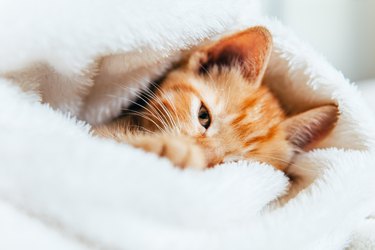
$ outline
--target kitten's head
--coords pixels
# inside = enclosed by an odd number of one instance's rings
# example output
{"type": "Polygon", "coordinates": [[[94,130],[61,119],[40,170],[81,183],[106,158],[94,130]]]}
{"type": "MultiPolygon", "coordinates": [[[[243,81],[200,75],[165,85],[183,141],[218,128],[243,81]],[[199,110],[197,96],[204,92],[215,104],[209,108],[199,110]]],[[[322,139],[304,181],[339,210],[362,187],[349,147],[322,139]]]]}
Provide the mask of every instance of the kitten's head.
{"type": "Polygon", "coordinates": [[[206,154],[208,166],[231,160],[254,159],[269,163],[279,169],[285,169],[290,163],[296,152],[308,149],[330,132],[338,119],[338,111],[336,105],[326,105],[312,109],[291,117],[287,118],[278,101],[266,86],[261,82],[270,57],[272,46],[272,39],[268,30],[262,27],[254,27],[193,51],[182,64],[168,74],[156,90],[152,99],[142,111],[144,118],[137,118],[138,125],[149,131],[165,131],[172,134],[181,134],[190,138],[202,147],[206,154]]]}

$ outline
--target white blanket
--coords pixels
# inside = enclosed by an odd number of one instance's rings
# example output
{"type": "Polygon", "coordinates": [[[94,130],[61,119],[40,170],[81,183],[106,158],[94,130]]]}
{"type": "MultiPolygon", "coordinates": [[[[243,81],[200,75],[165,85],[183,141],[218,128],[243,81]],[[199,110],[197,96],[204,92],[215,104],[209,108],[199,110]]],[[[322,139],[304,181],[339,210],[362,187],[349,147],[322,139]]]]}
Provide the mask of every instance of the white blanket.
{"type": "Polygon", "coordinates": [[[375,121],[357,90],[341,74],[278,22],[260,17],[256,2],[245,0],[206,1],[192,0],[183,2],[168,0],[149,1],[85,0],[46,1],[2,0],[0,4],[0,243],[0,249],[272,249],[342,249],[346,247],[369,249],[375,247],[375,223],[371,214],[375,209],[375,164],[374,153],[375,121]],[[180,170],[173,167],[168,161],[124,145],[92,137],[88,132],[89,126],[73,117],[93,123],[100,123],[118,114],[134,95],[133,89],[144,88],[149,81],[161,74],[179,55],[179,51],[220,34],[237,31],[246,27],[260,24],[269,28],[274,38],[274,51],[265,80],[277,93],[282,103],[295,111],[332,100],[338,104],[341,113],[339,123],[328,139],[321,143],[322,148],[301,155],[296,162],[298,172],[309,185],[286,205],[272,209],[266,205],[287,191],[288,181],[284,174],[267,165],[256,162],[242,162],[222,165],[206,171],[180,170]]]}

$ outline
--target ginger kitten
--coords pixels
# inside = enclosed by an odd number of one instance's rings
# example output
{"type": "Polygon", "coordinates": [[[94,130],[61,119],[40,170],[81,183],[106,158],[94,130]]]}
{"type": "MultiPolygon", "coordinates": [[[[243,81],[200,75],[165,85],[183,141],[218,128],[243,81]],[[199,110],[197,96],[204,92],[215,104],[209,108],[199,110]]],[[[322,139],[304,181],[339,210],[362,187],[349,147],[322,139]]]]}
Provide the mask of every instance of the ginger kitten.
{"type": "Polygon", "coordinates": [[[100,136],[114,139],[167,158],[180,167],[207,168],[226,161],[253,159],[271,164],[277,169],[284,170],[291,164],[295,155],[314,146],[314,144],[325,137],[334,127],[338,119],[338,108],[330,104],[314,108],[288,118],[276,98],[262,81],[272,51],[272,37],[265,27],[254,27],[194,50],[176,69],[168,73],[153,93],[147,93],[143,98],[145,102],[141,109],[132,111],[126,116],[110,123],[94,128],[94,133],[100,136]]]}

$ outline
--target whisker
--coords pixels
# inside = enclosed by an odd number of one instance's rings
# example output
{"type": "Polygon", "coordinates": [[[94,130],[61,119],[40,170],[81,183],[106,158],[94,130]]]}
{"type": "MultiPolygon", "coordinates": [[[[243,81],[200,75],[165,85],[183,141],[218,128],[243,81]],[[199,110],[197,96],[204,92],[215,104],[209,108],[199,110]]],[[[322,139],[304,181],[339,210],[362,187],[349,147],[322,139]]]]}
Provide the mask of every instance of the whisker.
{"type": "MultiPolygon", "coordinates": [[[[159,96],[155,95],[151,90],[147,89],[145,94],[147,94],[149,98],[154,98],[158,102],[165,113],[168,117],[168,121],[169,121],[171,127],[177,127],[177,125],[172,117],[172,116],[168,109],[167,109],[162,101],[159,96]]],[[[154,106],[157,108],[155,104],[154,106]]],[[[159,109],[160,113],[162,113],[159,109]]]]}
{"type": "MultiPolygon", "coordinates": [[[[157,120],[165,127],[169,127],[175,133],[181,131],[182,127],[181,120],[176,108],[175,104],[171,101],[170,97],[166,94],[164,90],[160,88],[156,82],[146,80],[147,84],[152,86],[162,94],[165,96],[165,100],[172,106],[172,110],[167,109],[167,108],[160,98],[147,87],[143,89],[144,95],[140,94],[133,88],[119,84],[116,84],[121,88],[130,90],[134,93],[136,93],[136,97],[140,99],[153,108],[152,108],[155,112],[149,112],[158,117],[157,120]],[[159,103],[161,110],[155,103],[155,102],[159,103]],[[172,116],[172,111],[175,116],[172,116]],[[147,101],[143,98],[147,98],[147,101]],[[166,126],[169,124],[171,126],[166,126]],[[176,119],[173,118],[176,117],[176,119]]],[[[128,77],[144,87],[146,83],[140,79],[139,79],[134,76],[130,76],[128,77]]],[[[114,98],[120,98],[119,96],[114,98]]],[[[130,99],[124,98],[128,100],[130,99]]]]}
{"type": "Polygon", "coordinates": [[[138,129],[138,130],[142,130],[142,132],[146,132],[150,134],[156,134],[156,132],[154,131],[152,131],[144,127],[137,125],[128,124],[127,127],[129,128],[134,127],[138,129]]]}
{"type": "Polygon", "coordinates": [[[147,116],[145,114],[138,111],[128,109],[124,109],[124,110],[128,110],[130,114],[138,116],[147,120],[151,122],[161,131],[166,132],[166,130],[160,127],[154,120],[147,116]]]}
{"type": "MultiPolygon", "coordinates": [[[[141,105],[138,103],[129,99],[129,98],[122,97],[118,97],[112,96],[115,98],[120,98],[129,101],[134,104],[146,110],[153,116],[157,119],[157,121],[161,123],[163,126],[167,127],[167,125],[163,118],[160,114],[159,112],[153,112],[148,108],[145,106],[141,105]]],[[[141,95],[135,92],[134,89],[127,86],[121,86],[121,88],[127,89],[133,92],[134,91],[136,95],[136,97],[140,98],[142,100],[147,104],[151,104],[147,101],[149,101],[149,99],[145,100],[141,95]]],[[[150,105],[151,107],[153,106],[151,105],[150,105]]]]}
{"type": "MultiPolygon", "coordinates": [[[[171,106],[175,115],[177,118],[177,120],[172,119],[176,129],[177,129],[179,132],[181,128],[182,128],[179,115],[176,108],[175,104],[171,101],[170,97],[166,94],[164,90],[159,87],[154,81],[150,81],[150,84],[155,87],[158,91],[160,91],[163,96],[165,96],[166,100],[171,106]],[[177,127],[176,121],[178,122],[178,126],[177,127]]],[[[157,99],[161,99],[154,93],[152,93],[149,89],[149,92],[153,94],[157,99]]],[[[167,109],[169,111],[167,111],[172,117],[172,115],[168,109],[167,109]]],[[[160,103],[164,106],[165,106],[164,103],[160,103]]]]}
{"type": "MultiPolygon", "coordinates": [[[[111,97],[120,98],[126,100],[148,111],[148,113],[154,116],[158,121],[162,123],[161,119],[159,119],[161,118],[157,116],[145,106],[142,105],[136,102],[124,97],[119,97],[113,96],[111,97]]],[[[129,109],[124,109],[122,110],[127,110],[132,111],[129,109]]]]}

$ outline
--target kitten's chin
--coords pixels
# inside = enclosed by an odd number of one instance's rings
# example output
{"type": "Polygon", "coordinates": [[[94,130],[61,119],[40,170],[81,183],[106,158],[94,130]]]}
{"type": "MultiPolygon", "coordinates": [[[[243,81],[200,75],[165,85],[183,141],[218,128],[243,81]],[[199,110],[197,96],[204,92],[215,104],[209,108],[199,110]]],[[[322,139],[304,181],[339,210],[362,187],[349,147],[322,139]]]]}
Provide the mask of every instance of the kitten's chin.
{"type": "Polygon", "coordinates": [[[207,168],[212,168],[225,162],[221,161],[219,162],[214,162],[216,163],[212,162],[208,163],[207,168]]]}
{"type": "Polygon", "coordinates": [[[225,162],[223,157],[218,157],[217,153],[213,150],[208,150],[210,149],[205,148],[204,152],[207,164],[207,168],[212,168],[216,166],[217,165],[221,164],[225,162]]]}

